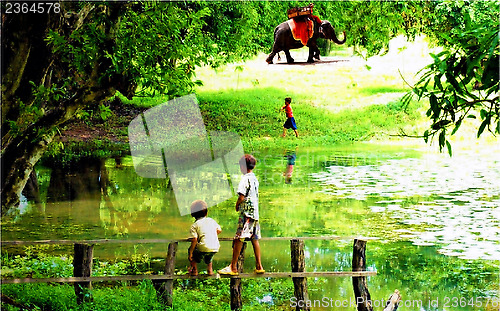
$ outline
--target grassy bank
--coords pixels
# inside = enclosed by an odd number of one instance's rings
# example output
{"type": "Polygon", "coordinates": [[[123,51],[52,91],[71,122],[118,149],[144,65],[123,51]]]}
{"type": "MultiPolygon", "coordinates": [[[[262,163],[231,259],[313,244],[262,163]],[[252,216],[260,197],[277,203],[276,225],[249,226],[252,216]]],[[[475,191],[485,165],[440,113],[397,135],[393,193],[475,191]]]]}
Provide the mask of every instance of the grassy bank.
{"type": "MultiPolygon", "coordinates": [[[[381,95],[372,87],[362,90],[352,90],[350,95],[359,97],[360,104],[341,108],[332,103],[323,102],[320,106],[315,99],[299,91],[288,91],[278,87],[255,86],[247,89],[223,89],[217,90],[202,88],[197,91],[197,96],[207,131],[230,131],[238,133],[242,139],[245,147],[252,149],[260,149],[278,145],[286,147],[290,145],[309,146],[327,143],[332,144],[369,140],[375,137],[386,139],[388,134],[397,134],[401,128],[412,134],[416,134],[416,126],[421,118],[421,103],[413,102],[406,106],[401,103],[400,98],[404,93],[400,93],[398,88],[390,89],[386,86],[387,101],[381,100],[381,95]],[[297,139],[290,129],[285,138],[281,137],[286,116],[283,112],[278,112],[284,104],[284,97],[292,97],[292,106],[300,137],[297,139]],[[379,100],[371,105],[369,99],[364,100],[360,94],[366,94],[367,99],[377,95],[379,100]]],[[[151,107],[163,103],[167,99],[159,98],[155,100],[136,99],[126,103],[142,107],[151,107]]],[[[325,88],[326,94],[331,89],[325,88]]],[[[319,94],[315,96],[327,96],[319,94]]]]}
{"type": "Polygon", "coordinates": [[[255,150],[276,146],[284,147],[295,146],[312,146],[324,144],[334,144],[371,139],[375,136],[383,136],[387,133],[396,132],[399,127],[408,127],[414,125],[419,116],[417,109],[418,105],[414,103],[409,107],[405,107],[398,101],[364,107],[333,112],[325,108],[316,107],[301,94],[292,94],[276,88],[255,88],[257,89],[235,91],[231,92],[221,91],[200,92],[199,97],[201,110],[208,130],[227,131],[234,131],[241,136],[246,149],[255,150]],[[281,137],[286,116],[278,112],[286,96],[291,96],[293,100],[292,105],[300,138],[296,138],[293,132],[289,130],[285,138],[281,137]]]}

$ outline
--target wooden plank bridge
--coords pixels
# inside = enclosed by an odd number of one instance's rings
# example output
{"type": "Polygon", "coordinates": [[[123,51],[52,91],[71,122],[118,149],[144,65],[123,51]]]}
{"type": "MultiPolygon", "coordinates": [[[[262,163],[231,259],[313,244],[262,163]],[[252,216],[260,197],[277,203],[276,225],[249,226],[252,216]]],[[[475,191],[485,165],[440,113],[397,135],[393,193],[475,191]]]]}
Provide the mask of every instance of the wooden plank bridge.
{"type": "MultiPolygon", "coordinates": [[[[215,275],[202,275],[192,276],[188,274],[180,275],[175,274],[176,255],[179,242],[191,242],[187,239],[146,239],[126,240],[100,239],[79,241],[73,240],[6,241],[1,241],[2,246],[27,245],[74,245],[73,277],[47,278],[35,278],[1,279],[1,284],[44,283],[74,283],[76,297],[79,304],[91,299],[92,282],[123,281],[152,280],[159,298],[163,300],[167,306],[172,306],[173,284],[174,280],[183,279],[211,279],[230,278],[231,310],[242,310],[242,301],[241,297],[242,289],[241,279],[252,278],[292,278],[294,285],[294,295],[297,301],[308,301],[307,278],[328,277],[352,277],[353,285],[358,311],[372,311],[370,295],[368,290],[366,277],[376,275],[376,271],[366,271],[366,241],[377,239],[368,237],[351,237],[327,236],[323,237],[262,237],[261,241],[274,240],[289,240],[291,251],[291,272],[267,272],[263,274],[249,273],[244,273],[243,266],[245,255],[246,241],[242,248],[237,265],[239,273],[237,276],[215,275]],[[168,248],[163,275],[130,275],[108,276],[91,276],[92,272],[93,254],[94,245],[111,244],[168,244],[168,248]],[[305,272],[304,240],[354,240],[353,249],[352,271],[305,272]]],[[[384,311],[395,310],[401,297],[397,291],[389,298],[388,305],[384,311]]],[[[297,305],[296,310],[309,310],[308,305],[297,305]]],[[[232,241],[232,238],[219,238],[220,241],[232,241]]]]}

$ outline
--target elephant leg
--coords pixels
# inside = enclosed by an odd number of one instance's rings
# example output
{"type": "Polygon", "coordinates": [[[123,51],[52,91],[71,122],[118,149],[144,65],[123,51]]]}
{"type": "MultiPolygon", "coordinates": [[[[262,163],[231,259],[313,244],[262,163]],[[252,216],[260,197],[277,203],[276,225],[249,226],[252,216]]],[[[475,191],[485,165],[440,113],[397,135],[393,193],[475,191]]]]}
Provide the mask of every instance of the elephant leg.
{"type": "Polygon", "coordinates": [[[314,52],[314,56],[313,57],[318,60],[320,60],[320,53],[319,48],[316,48],[314,52]]]}
{"type": "Polygon", "coordinates": [[[273,64],[273,59],[276,54],[273,50],[273,53],[272,51],[266,59],[266,62],[269,64],[273,64]]]}
{"type": "Polygon", "coordinates": [[[318,48],[316,47],[311,46],[310,48],[309,46],[309,52],[307,62],[309,63],[313,63],[314,61],[315,50],[318,48]]]}
{"type": "Polygon", "coordinates": [[[289,50],[284,50],[285,55],[287,60],[287,63],[292,64],[290,63],[294,63],[294,59],[291,56],[289,50]]]}

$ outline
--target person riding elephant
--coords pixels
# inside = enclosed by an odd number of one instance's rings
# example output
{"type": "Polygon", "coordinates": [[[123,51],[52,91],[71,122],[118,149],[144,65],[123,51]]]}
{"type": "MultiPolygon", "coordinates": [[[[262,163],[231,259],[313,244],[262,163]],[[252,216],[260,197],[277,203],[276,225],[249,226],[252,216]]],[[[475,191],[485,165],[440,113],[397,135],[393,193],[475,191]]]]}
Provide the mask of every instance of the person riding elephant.
{"type": "Polygon", "coordinates": [[[316,21],[319,24],[321,24],[322,21],[321,20],[318,16],[314,15],[313,14],[313,9],[314,5],[312,2],[309,6],[310,10],[309,18],[312,20],[316,21]]]}
{"type": "Polygon", "coordinates": [[[308,63],[314,62],[314,58],[319,59],[319,49],[317,45],[317,39],[322,38],[331,40],[338,44],[344,44],[346,40],[345,30],[343,33],[344,38],[340,41],[337,37],[334,29],[330,22],[326,20],[321,21],[316,15],[312,18],[307,17],[304,19],[290,19],[280,24],[275,28],[274,35],[274,43],[272,51],[265,61],[272,65],[274,56],[280,51],[284,51],[287,59],[287,63],[293,63],[294,61],[289,52],[290,49],[297,49],[305,46],[309,47],[308,63]],[[306,33],[306,37],[300,35],[299,33],[300,27],[308,27],[302,34],[306,33]],[[306,26],[302,26],[299,24],[303,21],[308,24],[306,26]]]}

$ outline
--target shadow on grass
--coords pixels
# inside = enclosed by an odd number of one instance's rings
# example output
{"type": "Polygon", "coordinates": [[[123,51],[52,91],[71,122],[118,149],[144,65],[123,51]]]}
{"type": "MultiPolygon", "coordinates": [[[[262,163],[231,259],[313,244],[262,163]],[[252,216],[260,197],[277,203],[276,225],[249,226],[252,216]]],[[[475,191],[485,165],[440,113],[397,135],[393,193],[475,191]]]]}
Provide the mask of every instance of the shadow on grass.
{"type": "Polygon", "coordinates": [[[309,63],[305,61],[294,61],[296,62],[290,64],[285,61],[280,61],[269,65],[281,65],[300,66],[310,66],[321,65],[332,64],[342,62],[348,62],[351,60],[345,59],[337,60],[339,59],[333,60],[329,59],[325,59],[323,60],[317,60],[313,63],[309,63]]]}

